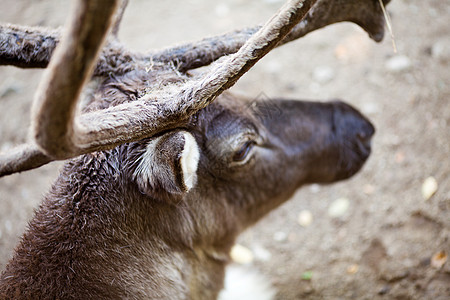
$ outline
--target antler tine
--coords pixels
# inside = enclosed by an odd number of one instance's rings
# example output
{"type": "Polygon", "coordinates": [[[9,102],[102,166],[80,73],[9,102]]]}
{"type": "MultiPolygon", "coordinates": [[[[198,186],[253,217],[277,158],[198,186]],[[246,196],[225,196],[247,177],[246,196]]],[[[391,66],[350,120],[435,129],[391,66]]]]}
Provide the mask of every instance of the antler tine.
{"type": "MultiPolygon", "coordinates": [[[[38,27],[31,27],[6,24],[0,24],[0,65],[10,65],[22,68],[46,68],[48,65],[55,49],[59,43],[61,38],[61,30],[38,27]]],[[[132,52],[127,49],[115,39],[110,39],[108,44],[104,47],[97,61],[93,76],[107,76],[110,74],[121,75],[133,69],[136,65],[137,60],[143,56],[132,52]]],[[[119,24],[116,22],[118,28],[119,24]]]]}
{"type": "Polygon", "coordinates": [[[8,25],[0,25],[0,65],[11,65],[23,68],[45,68],[49,62],[54,49],[59,41],[59,31],[55,30],[51,30],[39,27],[30,27],[7,24],[8,25]]]}
{"type": "Polygon", "coordinates": [[[120,6],[115,16],[114,24],[112,25],[111,34],[116,38],[117,38],[121,22],[125,11],[128,4],[129,0],[121,0],[120,6]]]}
{"type": "MultiPolygon", "coordinates": [[[[317,4],[310,11],[301,24],[295,27],[283,41],[280,45],[284,44],[299,38],[310,32],[334,23],[349,21],[355,23],[365,30],[374,41],[379,42],[384,38],[384,30],[385,20],[383,11],[379,0],[319,0],[317,4]]],[[[387,5],[391,0],[382,0],[383,5],[387,5]]]]}
{"type": "MultiPolygon", "coordinates": [[[[84,0],[79,2],[73,13],[66,34],[56,49],[52,59],[37,92],[34,104],[34,126],[36,141],[42,150],[35,145],[22,145],[0,155],[0,176],[35,168],[45,164],[55,159],[72,157],[78,152],[71,139],[74,112],[79,95],[86,82],[90,77],[95,66],[96,58],[110,26],[111,20],[117,5],[117,0],[97,1],[84,0]]],[[[35,56],[36,62],[43,61],[42,57],[48,57],[48,53],[40,51],[35,56]]],[[[51,36],[47,39],[53,44],[57,39],[51,36]]],[[[33,49],[38,49],[39,42],[33,49]]],[[[46,38],[40,40],[45,42],[46,38]]]]}
{"type": "Polygon", "coordinates": [[[37,168],[48,163],[52,161],[52,159],[46,155],[35,145],[28,144],[24,144],[10,150],[6,153],[0,153],[0,177],[23,171],[32,169],[37,168]]]}
{"type": "MultiPolygon", "coordinates": [[[[304,36],[313,31],[331,24],[347,21],[356,23],[364,29],[369,35],[373,39],[378,42],[382,40],[384,33],[384,19],[383,12],[378,0],[318,0],[302,21],[294,27],[290,33],[277,46],[277,47],[304,36]]],[[[178,69],[183,72],[192,69],[208,65],[222,56],[231,54],[237,52],[250,37],[262,27],[257,25],[256,27],[239,30],[213,37],[206,38],[199,41],[161,50],[155,53],[151,53],[143,59],[164,62],[174,62],[178,69]]],[[[391,0],[383,0],[383,4],[388,4],[391,0]]]]}
{"type": "Polygon", "coordinates": [[[33,145],[22,145],[0,156],[0,176],[41,166],[57,158],[65,158],[73,156],[76,150],[72,143],[70,135],[73,131],[72,124],[76,103],[82,88],[91,75],[95,64],[95,59],[103,42],[105,36],[108,31],[111,19],[116,6],[116,0],[104,1],[93,1],[86,0],[78,2],[78,6],[74,11],[67,33],[57,48],[37,92],[34,104],[34,128],[37,142],[43,151],[33,145]]]}
{"type": "Polygon", "coordinates": [[[36,141],[46,154],[55,159],[63,159],[72,157],[80,152],[75,141],[73,123],[75,115],[76,104],[82,89],[91,76],[96,63],[96,59],[110,27],[117,6],[118,0],[99,1],[83,0],[79,2],[72,14],[70,23],[60,44],[56,49],[37,91],[32,112],[33,128],[36,141]]]}

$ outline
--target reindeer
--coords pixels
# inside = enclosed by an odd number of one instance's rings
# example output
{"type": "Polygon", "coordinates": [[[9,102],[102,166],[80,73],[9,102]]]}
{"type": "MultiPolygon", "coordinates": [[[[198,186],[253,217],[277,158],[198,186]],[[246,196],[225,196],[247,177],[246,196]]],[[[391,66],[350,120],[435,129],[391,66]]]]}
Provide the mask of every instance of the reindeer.
{"type": "Polygon", "coordinates": [[[253,101],[235,96],[226,91],[263,56],[275,47],[296,39],[316,29],[336,22],[351,21],[363,27],[375,41],[380,41],[383,35],[382,3],[376,0],[290,0],[264,25],[145,54],[128,51],[117,39],[117,31],[127,2],[79,0],[64,31],[8,25],[0,25],[0,64],[29,68],[47,68],[34,100],[33,109],[33,141],[0,156],[0,176],[38,167],[54,160],[68,160],[56,181],[36,212],[0,279],[0,298],[5,299],[154,299],[215,299],[222,288],[225,269],[230,260],[229,252],[239,234],[292,196],[297,189],[306,183],[329,183],[348,178],[360,170],[370,153],[370,141],[375,128],[360,112],[341,101],[313,102],[278,99],[271,101],[253,101]],[[77,111],[77,103],[83,88],[92,77],[103,79],[81,109],[77,111]],[[209,69],[193,76],[188,71],[209,64],[209,69]]]}

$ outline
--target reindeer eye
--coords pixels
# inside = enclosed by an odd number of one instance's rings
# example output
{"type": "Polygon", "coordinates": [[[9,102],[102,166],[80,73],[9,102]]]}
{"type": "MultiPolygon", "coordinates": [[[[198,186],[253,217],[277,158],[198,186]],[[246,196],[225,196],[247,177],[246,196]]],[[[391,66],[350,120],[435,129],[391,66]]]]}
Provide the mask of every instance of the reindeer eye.
{"type": "Polygon", "coordinates": [[[237,162],[241,162],[245,160],[250,151],[256,143],[255,141],[248,141],[236,152],[235,153],[233,157],[233,161],[237,162]]]}

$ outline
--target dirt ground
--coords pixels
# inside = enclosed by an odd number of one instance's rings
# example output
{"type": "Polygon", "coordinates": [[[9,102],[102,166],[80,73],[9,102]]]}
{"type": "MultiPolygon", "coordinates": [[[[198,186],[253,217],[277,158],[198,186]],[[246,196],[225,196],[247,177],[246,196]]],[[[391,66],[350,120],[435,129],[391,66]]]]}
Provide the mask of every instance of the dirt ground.
{"type": "MultiPolygon", "coordinates": [[[[450,299],[450,261],[441,266],[432,256],[442,251],[450,252],[450,0],[394,0],[389,6],[398,54],[394,53],[389,34],[380,45],[372,42],[362,30],[352,24],[333,25],[273,51],[252,69],[232,90],[251,97],[265,96],[316,100],[343,99],[362,110],[375,124],[377,132],[373,142],[373,153],[363,170],[349,180],[333,185],[304,187],[288,202],[241,236],[239,243],[252,251],[254,256],[251,266],[257,268],[271,280],[278,291],[278,299],[450,299]],[[426,201],[421,192],[423,182],[431,176],[436,179],[438,186],[436,193],[426,201]],[[330,215],[335,200],[346,198],[349,205],[341,207],[336,216],[330,215]],[[303,217],[301,226],[298,220],[300,213],[303,217]]],[[[261,23],[282,5],[278,0],[238,0],[218,1],[196,0],[172,2],[132,0],[122,23],[121,39],[133,49],[145,51],[261,23]]],[[[52,163],[39,169],[0,179],[0,271],[4,267],[41,198],[56,177],[61,163],[52,163]]],[[[43,70],[22,70],[11,67],[0,67],[0,151],[26,140],[32,97],[43,70]]],[[[1,0],[0,22],[57,27],[67,18],[69,0],[1,0]]]]}

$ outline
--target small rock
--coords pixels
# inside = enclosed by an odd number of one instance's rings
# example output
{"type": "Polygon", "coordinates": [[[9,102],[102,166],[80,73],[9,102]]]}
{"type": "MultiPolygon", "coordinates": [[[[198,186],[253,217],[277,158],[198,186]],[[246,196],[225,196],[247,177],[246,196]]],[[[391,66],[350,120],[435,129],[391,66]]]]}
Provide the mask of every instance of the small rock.
{"type": "Polygon", "coordinates": [[[348,274],[356,274],[358,272],[359,268],[360,267],[356,264],[351,264],[353,265],[348,266],[346,271],[347,271],[348,274]]]}
{"type": "Polygon", "coordinates": [[[254,257],[258,260],[263,261],[265,262],[270,260],[272,258],[272,254],[268,250],[263,247],[259,245],[257,245],[253,247],[252,248],[254,255],[254,257]]]}
{"type": "Polygon", "coordinates": [[[431,48],[431,53],[432,57],[439,60],[443,62],[448,61],[450,61],[450,42],[447,37],[434,43],[432,47],[431,48]]]}
{"type": "Polygon", "coordinates": [[[381,111],[380,106],[379,104],[372,102],[366,102],[361,105],[361,109],[363,113],[370,115],[371,114],[376,114],[380,112],[381,111]]]}
{"type": "Polygon", "coordinates": [[[387,59],[386,66],[387,70],[397,73],[397,72],[401,72],[409,70],[412,66],[412,63],[408,56],[402,55],[396,55],[398,56],[394,56],[388,60],[387,59]]]}
{"type": "Polygon", "coordinates": [[[302,210],[299,214],[298,219],[298,223],[303,227],[308,227],[313,221],[313,217],[312,213],[308,210],[302,210]]]}
{"type": "Polygon", "coordinates": [[[310,192],[313,193],[318,193],[321,189],[320,185],[318,184],[311,184],[309,188],[310,192]]]}
{"type": "Polygon", "coordinates": [[[372,195],[375,191],[375,187],[373,185],[369,184],[365,184],[363,187],[363,192],[367,195],[372,195]]]}
{"type": "Polygon", "coordinates": [[[406,156],[404,151],[400,150],[398,150],[395,154],[395,162],[399,164],[403,163],[405,159],[405,155],[406,156]]]}
{"type": "Polygon", "coordinates": [[[241,264],[249,264],[254,261],[254,256],[251,250],[239,244],[235,244],[232,248],[230,254],[231,257],[234,262],[241,264]]]}
{"type": "Polygon", "coordinates": [[[275,60],[269,60],[264,66],[264,70],[269,73],[274,74],[280,74],[283,70],[282,66],[280,62],[275,60]]]}
{"type": "Polygon", "coordinates": [[[383,295],[387,294],[390,290],[391,289],[390,285],[387,285],[387,284],[383,286],[378,292],[379,295],[383,295]]]}
{"type": "Polygon", "coordinates": [[[447,253],[444,251],[440,251],[432,256],[431,261],[431,265],[432,267],[437,269],[441,269],[446,262],[448,257],[447,253]]]}
{"type": "Polygon", "coordinates": [[[20,92],[22,87],[19,85],[15,83],[6,83],[0,87],[0,98],[3,98],[13,94],[16,94],[20,92]]]}
{"type": "Polygon", "coordinates": [[[273,239],[278,242],[282,242],[286,241],[288,237],[287,233],[280,231],[276,232],[275,232],[273,236],[273,239]]]}
{"type": "Polygon", "coordinates": [[[422,185],[421,191],[422,193],[422,195],[425,200],[429,200],[436,192],[438,188],[438,184],[435,178],[431,176],[427,178],[426,178],[422,185]]]}
{"type": "Polygon", "coordinates": [[[340,43],[336,46],[335,51],[335,55],[337,58],[345,63],[352,62],[361,62],[365,60],[369,57],[370,53],[371,46],[369,42],[366,37],[359,32],[355,32],[343,38],[340,43]]]}
{"type": "Polygon", "coordinates": [[[341,217],[348,211],[350,205],[350,201],[346,198],[339,198],[336,200],[329,206],[328,211],[329,216],[332,217],[336,218],[341,217]]]}
{"type": "Polygon", "coordinates": [[[335,72],[331,67],[325,66],[319,66],[314,69],[312,76],[314,80],[320,83],[326,83],[332,80],[335,76],[335,72]]]}

